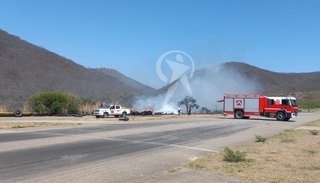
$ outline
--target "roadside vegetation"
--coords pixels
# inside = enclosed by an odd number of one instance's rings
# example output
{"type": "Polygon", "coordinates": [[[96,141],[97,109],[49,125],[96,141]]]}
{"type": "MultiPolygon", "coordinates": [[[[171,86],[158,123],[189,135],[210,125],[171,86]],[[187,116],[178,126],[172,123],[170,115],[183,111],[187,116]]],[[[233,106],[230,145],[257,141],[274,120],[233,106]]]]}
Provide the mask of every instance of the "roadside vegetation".
{"type": "Polygon", "coordinates": [[[95,101],[90,100],[86,99],[81,99],[69,94],[67,94],[60,92],[42,92],[44,93],[40,93],[36,94],[29,98],[28,104],[29,106],[29,110],[31,110],[36,113],[52,115],[71,114],[77,114],[81,113],[86,114],[91,114],[93,110],[99,107],[99,104],[95,101]]]}
{"type": "Polygon", "coordinates": [[[286,183],[293,182],[308,182],[312,183],[320,179],[320,137],[307,130],[289,130],[269,138],[262,143],[257,143],[262,141],[260,137],[256,136],[256,141],[239,146],[232,150],[227,148],[222,152],[209,155],[188,163],[188,168],[203,169],[237,177],[243,180],[247,180],[257,182],[269,182],[267,183],[282,182],[286,183]],[[243,155],[240,161],[226,161],[226,157],[233,157],[236,151],[238,155],[243,155]]]}
{"type": "Polygon", "coordinates": [[[319,131],[315,129],[313,130],[309,130],[309,132],[313,135],[318,135],[319,131]]]}
{"type": "Polygon", "coordinates": [[[315,112],[320,111],[320,100],[318,99],[313,99],[311,100],[303,100],[299,101],[299,108],[304,112],[315,112]]]}
{"type": "Polygon", "coordinates": [[[26,101],[25,101],[23,105],[19,107],[13,107],[13,105],[9,103],[0,105],[0,116],[18,116],[14,114],[18,111],[24,115],[22,116],[29,116],[33,114],[36,115],[66,115],[73,114],[71,115],[78,114],[90,114],[101,105],[97,102],[89,99],[79,98],[75,96],[61,92],[50,91],[48,92],[38,93],[32,96],[26,101]]]}
{"type": "Polygon", "coordinates": [[[47,114],[51,115],[64,114],[76,114],[80,112],[79,107],[79,102],[76,97],[66,94],[59,92],[43,92],[45,93],[40,93],[33,96],[29,99],[29,102],[31,107],[34,112],[47,114]]]}
{"type": "Polygon", "coordinates": [[[0,112],[6,112],[10,109],[9,108],[7,105],[3,104],[1,105],[0,106],[0,112]]]}
{"type": "Polygon", "coordinates": [[[256,139],[256,142],[264,142],[268,139],[265,137],[263,137],[259,135],[255,135],[256,139]]]}
{"type": "Polygon", "coordinates": [[[227,147],[224,150],[223,159],[224,161],[231,162],[241,162],[246,161],[246,154],[245,152],[241,152],[237,150],[235,151],[227,147]]]}
{"type": "Polygon", "coordinates": [[[80,99],[79,104],[80,102],[79,108],[80,112],[84,114],[90,114],[96,109],[100,108],[100,104],[97,102],[92,100],[84,99],[80,99]]]}

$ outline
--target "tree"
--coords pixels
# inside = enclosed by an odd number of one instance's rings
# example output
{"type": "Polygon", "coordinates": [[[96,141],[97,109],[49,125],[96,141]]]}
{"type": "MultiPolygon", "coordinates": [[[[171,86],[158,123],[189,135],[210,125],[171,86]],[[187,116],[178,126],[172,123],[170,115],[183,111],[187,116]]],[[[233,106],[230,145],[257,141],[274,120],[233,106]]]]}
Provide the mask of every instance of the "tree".
{"type": "Polygon", "coordinates": [[[178,103],[179,106],[184,105],[186,106],[186,110],[189,116],[190,114],[191,116],[191,112],[192,108],[194,108],[198,109],[199,107],[198,103],[197,105],[197,100],[190,96],[186,96],[184,99],[179,102],[178,103]]]}

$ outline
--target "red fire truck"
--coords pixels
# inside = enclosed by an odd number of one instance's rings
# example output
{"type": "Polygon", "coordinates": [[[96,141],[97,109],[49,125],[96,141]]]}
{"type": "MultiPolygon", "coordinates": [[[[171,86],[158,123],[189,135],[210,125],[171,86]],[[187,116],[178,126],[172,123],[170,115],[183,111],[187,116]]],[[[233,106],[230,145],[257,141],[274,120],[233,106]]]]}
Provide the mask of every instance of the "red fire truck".
{"type": "Polygon", "coordinates": [[[295,97],[269,97],[258,94],[225,94],[223,101],[222,99],[223,104],[223,108],[225,115],[234,115],[234,118],[238,119],[247,118],[251,116],[262,116],[266,117],[275,118],[281,121],[287,121],[291,118],[294,118],[298,116],[298,109],[296,99],[295,97]]]}

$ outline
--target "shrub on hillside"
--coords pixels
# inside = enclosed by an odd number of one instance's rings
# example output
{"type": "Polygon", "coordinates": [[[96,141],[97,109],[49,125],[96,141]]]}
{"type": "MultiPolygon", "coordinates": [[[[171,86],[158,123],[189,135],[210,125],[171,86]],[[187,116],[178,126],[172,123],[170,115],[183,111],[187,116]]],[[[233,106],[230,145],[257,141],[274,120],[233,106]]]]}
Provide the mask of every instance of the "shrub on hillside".
{"type": "Polygon", "coordinates": [[[34,112],[43,113],[50,114],[48,115],[67,114],[75,114],[79,113],[79,102],[77,98],[71,95],[66,94],[59,92],[46,92],[42,93],[36,94],[29,98],[29,101],[30,105],[34,112]]]}

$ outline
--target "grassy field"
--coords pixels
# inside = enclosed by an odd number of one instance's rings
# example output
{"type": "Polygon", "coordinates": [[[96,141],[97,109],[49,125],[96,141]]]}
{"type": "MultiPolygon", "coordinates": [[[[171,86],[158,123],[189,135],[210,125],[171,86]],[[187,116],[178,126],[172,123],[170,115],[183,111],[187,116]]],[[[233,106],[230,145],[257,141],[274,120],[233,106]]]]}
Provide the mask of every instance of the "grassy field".
{"type": "MultiPolygon", "coordinates": [[[[204,169],[211,171],[218,172],[236,177],[243,180],[247,180],[257,182],[275,183],[277,182],[281,183],[302,182],[311,182],[309,183],[318,182],[315,180],[320,180],[320,135],[313,135],[307,130],[290,130],[269,138],[264,143],[253,142],[242,145],[233,149],[246,153],[246,160],[241,162],[233,163],[224,161],[224,152],[212,154],[191,162],[187,165],[189,168],[204,169]]],[[[320,120],[312,122],[308,125],[320,125],[320,120]]]]}

